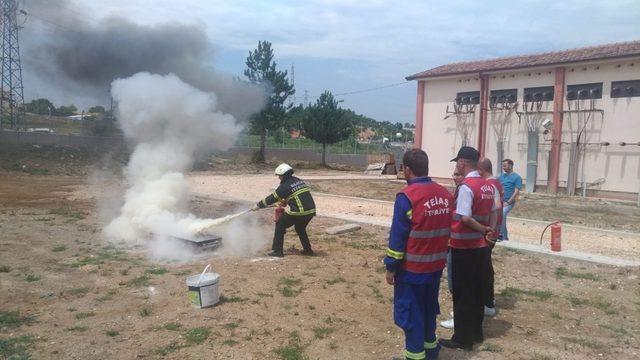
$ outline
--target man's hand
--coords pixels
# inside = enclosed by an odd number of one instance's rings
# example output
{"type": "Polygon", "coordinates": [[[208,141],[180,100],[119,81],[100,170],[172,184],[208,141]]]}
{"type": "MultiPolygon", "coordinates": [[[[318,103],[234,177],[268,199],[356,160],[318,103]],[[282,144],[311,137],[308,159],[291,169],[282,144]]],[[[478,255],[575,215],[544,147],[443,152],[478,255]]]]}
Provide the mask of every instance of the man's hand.
{"type": "Polygon", "coordinates": [[[386,282],[390,285],[394,285],[395,281],[394,278],[396,273],[387,271],[385,276],[386,278],[386,282]]]}

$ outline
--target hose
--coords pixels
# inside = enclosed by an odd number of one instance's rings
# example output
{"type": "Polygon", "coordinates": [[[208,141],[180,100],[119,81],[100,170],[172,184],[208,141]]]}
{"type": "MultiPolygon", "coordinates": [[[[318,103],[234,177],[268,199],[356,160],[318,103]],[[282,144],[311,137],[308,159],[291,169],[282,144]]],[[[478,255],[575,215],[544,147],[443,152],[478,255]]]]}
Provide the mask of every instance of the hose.
{"type": "Polygon", "coordinates": [[[540,237],[540,241],[539,244],[542,245],[542,241],[544,234],[549,227],[555,224],[557,224],[561,222],[559,221],[554,221],[546,226],[542,232],[540,237]]]}

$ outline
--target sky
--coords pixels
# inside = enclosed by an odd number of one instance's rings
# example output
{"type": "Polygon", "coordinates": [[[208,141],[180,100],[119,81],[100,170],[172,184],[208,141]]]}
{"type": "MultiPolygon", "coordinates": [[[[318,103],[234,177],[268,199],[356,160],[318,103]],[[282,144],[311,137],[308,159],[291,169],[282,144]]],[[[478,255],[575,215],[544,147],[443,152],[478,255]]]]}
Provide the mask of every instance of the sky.
{"type": "MultiPolygon", "coordinates": [[[[329,90],[343,101],[342,106],[380,121],[413,123],[415,118],[416,82],[405,82],[406,76],[446,63],[534,53],[640,39],[640,0],[602,1],[574,0],[497,1],[457,0],[442,1],[324,0],[290,1],[224,0],[100,0],[75,0],[75,11],[90,21],[116,15],[125,17],[143,26],[171,23],[194,24],[204,29],[214,47],[210,62],[220,71],[241,76],[248,53],[256,47],[259,39],[272,42],[278,69],[295,71],[296,102],[313,101],[325,90],[329,90]]],[[[25,98],[47,95],[25,89],[25,98]]]]}

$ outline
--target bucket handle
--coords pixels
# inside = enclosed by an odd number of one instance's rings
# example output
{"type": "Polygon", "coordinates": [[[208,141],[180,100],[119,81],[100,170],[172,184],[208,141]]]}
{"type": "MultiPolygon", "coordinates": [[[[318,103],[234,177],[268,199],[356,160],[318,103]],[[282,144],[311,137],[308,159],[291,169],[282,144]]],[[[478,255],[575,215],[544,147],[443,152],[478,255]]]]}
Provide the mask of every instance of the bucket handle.
{"type": "Polygon", "coordinates": [[[203,271],[200,276],[197,283],[197,286],[200,286],[200,283],[206,272],[211,269],[211,264],[208,264],[203,271]]]}

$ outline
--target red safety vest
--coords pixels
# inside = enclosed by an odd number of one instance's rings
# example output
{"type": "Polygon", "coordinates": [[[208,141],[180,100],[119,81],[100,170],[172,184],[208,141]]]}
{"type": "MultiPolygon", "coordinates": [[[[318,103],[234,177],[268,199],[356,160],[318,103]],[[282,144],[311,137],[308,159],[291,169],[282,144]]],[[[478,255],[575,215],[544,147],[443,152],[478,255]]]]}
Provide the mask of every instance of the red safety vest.
{"type": "MultiPolygon", "coordinates": [[[[504,190],[502,185],[498,179],[496,178],[490,178],[486,180],[497,189],[498,189],[500,200],[501,204],[502,203],[504,196],[504,190]]],[[[498,211],[497,214],[497,227],[498,233],[495,235],[499,236],[500,234],[500,225],[502,221],[503,213],[502,211],[498,211]]]]}
{"type": "Polygon", "coordinates": [[[429,273],[441,270],[445,267],[449,237],[451,229],[451,219],[453,212],[453,198],[447,189],[433,181],[428,183],[415,183],[408,186],[401,191],[410,201],[412,210],[411,217],[411,231],[406,246],[405,261],[401,264],[402,269],[416,273],[429,273]]]}
{"type": "MultiPolygon", "coordinates": [[[[488,226],[490,217],[494,202],[494,189],[488,181],[481,177],[468,177],[463,180],[463,184],[469,187],[473,193],[472,216],[475,220],[484,225],[488,226]]],[[[463,249],[480,248],[488,246],[483,234],[476,231],[464,225],[461,220],[462,216],[454,212],[451,233],[450,247],[458,249],[463,249]]]]}

